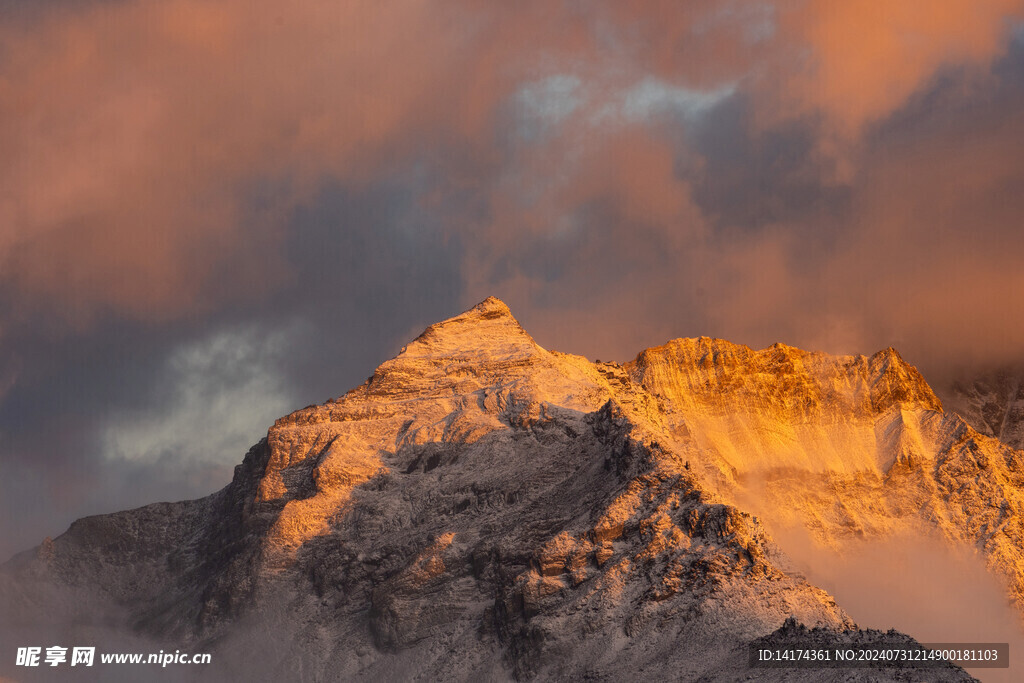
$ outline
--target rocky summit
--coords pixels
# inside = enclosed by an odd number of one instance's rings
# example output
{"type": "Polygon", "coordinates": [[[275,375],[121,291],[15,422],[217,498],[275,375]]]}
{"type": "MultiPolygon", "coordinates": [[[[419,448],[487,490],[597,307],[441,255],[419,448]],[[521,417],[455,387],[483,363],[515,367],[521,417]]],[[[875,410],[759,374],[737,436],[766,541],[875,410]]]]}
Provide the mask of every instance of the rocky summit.
{"type": "MultiPolygon", "coordinates": [[[[541,349],[498,299],[490,298],[462,314],[431,326],[362,384],[339,398],[283,416],[248,452],[226,488],[202,500],[168,503],[78,520],[62,535],[8,561],[0,573],[4,643],[57,640],[149,651],[167,647],[213,653],[213,664],[181,674],[189,680],[552,680],[971,680],[963,670],[950,666],[922,671],[865,669],[751,669],[748,648],[799,628],[852,642],[863,633],[833,597],[801,576],[767,530],[768,521],[801,525],[823,547],[835,548],[900,531],[931,534],[979,551],[1018,607],[1024,606],[1024,528],[1021,517],[1024,453],[978,431],[944,407],[920,374],[891,348],[869,357],[812,353],[779,344],[760,351],[716,339],[681,339],[646,351],[622,365],[541,349]]],[[[3,674],[32,677],[4,662],[3,674]]]]}

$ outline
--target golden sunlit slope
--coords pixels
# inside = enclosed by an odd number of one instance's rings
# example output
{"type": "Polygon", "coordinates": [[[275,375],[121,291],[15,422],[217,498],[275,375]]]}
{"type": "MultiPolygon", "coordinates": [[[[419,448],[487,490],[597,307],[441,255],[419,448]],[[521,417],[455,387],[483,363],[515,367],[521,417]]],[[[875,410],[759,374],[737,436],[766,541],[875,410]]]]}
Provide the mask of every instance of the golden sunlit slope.
{"type": "Polygon", "coordinates": [[[848,542],[907,533],[937,533],[954,544],[982,551],[990,568],[1008,583],[1013,600],[1024,610],[1024,493],[1024,454],[974,430],[958,415],[946,412],[920,373],[890,348],[870,356],[836,356],[807,352],[780,344],[758,351],[716,339],[679,339],[643,352],[625,368],[636,383],[671,405],[670,432],[689,434],[698,446],[698,459],[707,481],[721,496],[769,520],[774,527],[801,526],[825,547],[840,548],[848,542]]]}
{"type": "MultiPolygon", "coordinates": [[[[875,432],[879,416],[902,411],[897,420],[913,422],[924,411],[941,411],[940,403],[918,372],[902,360],[896,351],[889,348],[869,358],[862,356],[836,357],[821,353],[811,353],[780,344],[758,351],[717,339],[679,339],[645,351],[625,367],[635,381],[653,394],[664,397],[680,413],[703,450],[721,459],[727,467],[744,474],[790,468],[818,472],[885,471],[891,464],[899,446],[875,432]]],[[[916,425],[908,425],[907,439],[915,438],[916,425]]]]}

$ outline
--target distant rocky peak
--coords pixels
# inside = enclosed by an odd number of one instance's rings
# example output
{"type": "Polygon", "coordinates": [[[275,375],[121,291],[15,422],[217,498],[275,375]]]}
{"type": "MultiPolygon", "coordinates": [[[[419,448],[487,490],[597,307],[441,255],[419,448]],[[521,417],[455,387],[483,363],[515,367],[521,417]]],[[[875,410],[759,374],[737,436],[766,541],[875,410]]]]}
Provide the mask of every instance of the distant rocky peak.
{"type": "Polygon", "coordinates": [[[919,372],[890,347],[871,356],[842,356],[806,351],[779,343],[758,351],[724,340],[703,337],[694,339],[677,339],[642,352],[626,366],[632,377],[650,391],[675,399],[679,405],[732,411],[750,409],[758,412],[779,407],[794,420],[802,421],[813,415],[819,416],[838,407],[858,413],[881,413],[895,405],[941,410],[941,403],[919,372]]]}

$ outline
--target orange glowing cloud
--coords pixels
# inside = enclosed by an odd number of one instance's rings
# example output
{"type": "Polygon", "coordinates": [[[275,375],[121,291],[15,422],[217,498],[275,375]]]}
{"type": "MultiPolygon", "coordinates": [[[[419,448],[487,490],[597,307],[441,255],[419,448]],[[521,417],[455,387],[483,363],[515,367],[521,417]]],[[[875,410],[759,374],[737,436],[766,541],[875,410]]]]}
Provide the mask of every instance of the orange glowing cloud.
{"type": "Polygon", "coordinates": [[[368,181],[433,131],[459,121],[456,85],[480,32],[455,23],[451,14],[416,1],[398,9],[308,1],[286,12],[269,3],[171,1],[97,4],[66,12],[55,11],[34,23],[0,28],[5,61],[0,66],[0,148],[6,150],[0,168],[0,269],[28,299],[58,300],[70,317],[86,320],[104,306],[148,318],[179,314],[211,300],[248,295],[273,282],[274,272],[264,267],[273,254],[284,212],[315,191],[323,175],[350,182],[368,181]],[[279,182],[288,196],[273,215],[254,213],[245,205],[252,183],[279,182]],[[229,278],[217,276],[224,265],[238,269],[229,278]]]}
{"type": "Polygon", "coordinates": [[[782,64],[788,73],[773,72],[763,88],[776,91],[777,105],[786,113],[820,111],[837,134],[848,139],[856,136],[864,125],[882,118],[901,106],[943,67],[965,65],[986,69],[993,59],[1005,51],[1011,20],[1024,18],[1024,4],[1018,0],[947,0],[939,3],[925,0],[903,0],[896,2],[814,0],[779,9],[780,34],[797,46],[807,47],[807,53],[782,64]]]}
{"type": "MultiPolygon", "coordinates": [[[[236,299],[258,296],[290,275],[279,256],[291,211],[313,198],[325,179],[357,189],[421,162],[446,185],[486,205],[484,221],[471,225],[444,215],[446,229],[461,234],[467,255],[467,288],[540,279],[506,264],[512,251],[530,243],[542,253],[550,240],[580,240],[579,253],[600,261],[615,222],[629,237],[619,254],[637,268],[632,286],[672,287],[682,277],[638,265],[644,259],[677,257],[681,269],[734,292],[742,287],[746,260],[762,274],[750,286],[755,301],[767,296],[770,269],[786,270],[786,221],[774,228],[780,241],[755,248],[751,239],[736,247],[708,232],[713,219],[693,198],[692,184],[701,172],[700,154],[682,149],[691,120],[734,92],[746,98],[761,128],[803,117],[824,119],[827,136],[855,142],[863,128],[899,109],[946,64],[985,67],[1006,48],[1008,18],[1021,17],[1021,3],[1006,0],[880,3],[869,1],[596,3],[584,9],[538,1],[504,7],[472,0],[441,5],[420,0],[383,4],[307,0],[288,7],[259,1],[146,0],[56,7],[29,21],[0,26],[0,150],[0,275],[27,306],[48,301],[79,323],[110,309],[138,317],[167,319],[236,299]],[[520,124],[516,100],[530,85],[551,80],[536,125],[540,138],[510,140],[509,128],[520,124]]],[[[545,277],[579,276],[564,286],[593,285],[581,263],[546,267],[545,277]]],[[[704,320],[727,315],[730,306],[720,306],[704,320]]]]}

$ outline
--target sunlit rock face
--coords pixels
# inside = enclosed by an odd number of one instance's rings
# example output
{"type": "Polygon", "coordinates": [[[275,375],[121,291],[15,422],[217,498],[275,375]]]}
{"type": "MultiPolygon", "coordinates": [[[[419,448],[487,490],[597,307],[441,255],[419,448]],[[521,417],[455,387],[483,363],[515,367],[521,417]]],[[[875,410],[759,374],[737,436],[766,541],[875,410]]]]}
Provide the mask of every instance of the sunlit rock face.
{"type": "Polygon", "coordinates": [[[787,468],[818,472],[885,471],[892,462],[893,446],[875,432],[880,415],[899,421],[914,420],[926,411],[941,412],[941,405],[917,370],[905,363],[893,348],[871,356],[839,357],[807,352],[780,344],[758,351],[717,339],[677,339],[664,346],[646,350],[625,367],[632,378],[649,392],[664,397],[679,412],[704,450],[718,455],[726,466],[739,473],[765,472],[787,468]]]}
{"type": "MultiPolygon", "coordinates": [[[[958,414],[946,411],[921,374],[890,347],[871,356],[836,356],[808,352],[778,344],[759,352],[718,339],[681,339],[643,352],[624,368],[635,382],[672,407],[674,433],[685,431],[698,443],[696,459],[707,474],[703,481],[721,497],[766,519],[772,527],[803,527],[820,545],[840,550],[850,543],[896,535],[936,535],[954,546],[980,550],[991,571],[1008,586],[1009,596],[1024,613],[1024,453],[976,430],[958,414]]],[[[1009,425],[1016,409],[1009,387],[1002,385],[1003,424],[1009,425]]]]}
{"type": "MultiPolygon", "coordinates": [[[[217,652],[216,666],[187,676],[325,680],[570,678],[635,679],[638,672],[660,679],[735,680],[746,676],[747,644],[779,629],[788,618],[843,634],[857,628],[833,598],[796,573],[765,527],[775,520],[804,525],[821,543],[839,547],[853,539],[909,528],[934,529],[951,540],[983,547],[993,571],[1009,580],[1013,597],[1021,596],[1020,453],[976,432],[956,415],[947,415],[923,378],[891,348],[869,357],[832,357],[778,345],[758,352],[719,340],[675,340],[619,366],[543,349],[521,328],[504,304],[493,297],[457,317],[435,324],[343,397],[284,416],[245,457],[229,486],[206,499],[154,506],[77,521],[65,534],[12,560],[0,574],[0,590],[11,627],[42,634],[57,625],[66,638],[102,637],[217,652]]],[[[788,680],[820,680],[821,671],[795,669],[788,680]]],[[[963,671],[932,670],[933,680],[961,680],[963,671]]],[[[849,670],[843,676],[870,678],[867,671],[849,670]]]]}
{"type": "Polygon", "coordinates": [[[905,533],[937,534],[955,545],[981,549],[991,569],[1009,584],[1011,598],[1024,608],[1024,529],[1021,512],[1024,502],[1024,453],[974,430],[959,414],[947,412],[921,375],[891,348],[872,356],[836,357],[778,345],[759,351],[717,340],[677,340],[642,353],[625,367],[634,381],[671,404],[678,423],[694,436],[708,483],[720,496],[764,517],[777,526],[797,525],[805,528],[823,545],[839,548],[849,541],[905,533]]]}

